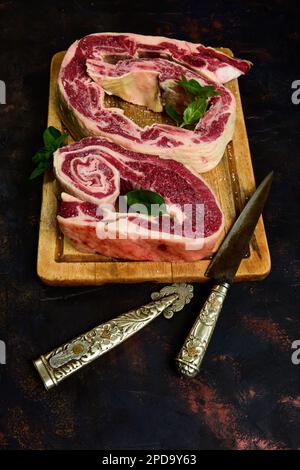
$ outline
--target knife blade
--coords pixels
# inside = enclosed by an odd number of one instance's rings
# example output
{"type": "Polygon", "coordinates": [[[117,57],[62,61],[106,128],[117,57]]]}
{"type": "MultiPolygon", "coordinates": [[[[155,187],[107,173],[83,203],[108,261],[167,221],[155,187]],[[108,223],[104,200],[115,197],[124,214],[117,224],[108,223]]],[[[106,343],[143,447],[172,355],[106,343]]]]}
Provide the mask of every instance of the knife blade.
{"type": "Polygon", "coordinates": [[[221,245],[205,273],[205,276],[215,279],[215,281],[232,283],[241,261],[244,256],[249,243],[268,196],[272,182],[273,172],[270,172],[265,178],[256,190],[244,208],[221,245]]]}
{"type": "Polygon", "coordinates": [[[233,281],[241,261],[245,254],[248,245],[250,241],[269,194],[273,177],[273,172],[270,172],[261,183],[245,206],[238,218],[235,222],[224,240],[205,273],[207,277],[211,278],[216,282],[208,298],[200,312],[187,338],[176,359],[178,371],[183,375],[189,377],[194,377],[199,372],[200,366],[213,332],[229,288],[233,281]]]}

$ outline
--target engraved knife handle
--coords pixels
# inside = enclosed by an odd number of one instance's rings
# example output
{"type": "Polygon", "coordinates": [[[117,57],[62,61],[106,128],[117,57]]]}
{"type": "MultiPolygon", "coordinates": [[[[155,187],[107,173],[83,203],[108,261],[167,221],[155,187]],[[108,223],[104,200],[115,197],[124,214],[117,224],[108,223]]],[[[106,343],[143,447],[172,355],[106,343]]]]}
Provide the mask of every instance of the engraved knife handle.
{"type": "Polygon", "coordinates": [[[172,305],[178,298],[178,294],[174,293],[170,295],[128,312],[112,320],[102,324],[38,358],[34,363],[44,383],[46,389],[50,389],[75,372],[118,345],[140,330],[151,321],[161,314],[164,310],[172,305]]]}
{"type": "Polygon", "coordinates": [[[201,311],[176,359],[177,368],[180,374],[187,377],[195,377],[199,371],[201,363],[203,359],[212,335],[226,296],[228,290],[230,286],[227,282],[220,284],[216,284],[213,288],[201,311]]]}
{"type": "Polygon", "coordinates": [[[180,284],[175,283],[161,289],[159,292],[153,292],[152,297],[153,301],[138,308],[132,310],[96,327],[84,334],[41,356],[33,362],[42,379],[47,390],[58,384],[72,374],[118,345],[139,331],[163,312],[170,319],[174,312],[180,311],[190,301],[193,296],[193,286],[184,283],[180,284]]]}

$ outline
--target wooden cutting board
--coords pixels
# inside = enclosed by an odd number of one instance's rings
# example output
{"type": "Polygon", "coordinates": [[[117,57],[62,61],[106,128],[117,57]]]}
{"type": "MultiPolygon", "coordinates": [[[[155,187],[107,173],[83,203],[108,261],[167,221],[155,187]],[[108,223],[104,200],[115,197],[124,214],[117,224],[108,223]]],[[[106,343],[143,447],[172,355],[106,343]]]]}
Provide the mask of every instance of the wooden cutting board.
{"type": "MultiPolygon", "coordinates": [[[[56,223],[57,205],[57,191],[56,184],[52,171],[48,171],[44,176],[38,251],[37,272],[42,281],[48,284],[57,285],[97,285],[107,283],[140,282],[150,281],[161,282],[204,281],[208,279],[203,276],[210,260],[206,259],[196,262],[183,263],[167,262],[142,262],[115,260],[109,259],[99,255],[83,253],[76,250],[60,232],[56,223]]],[[[225,214],[225,221],[224,236],[228,231],[243,207],[255,189],[255,184],[247,135],[237,79],[225,85],[234,93],[237,103],[237,116],[235,132],[232,142],[228,144],[224,157],[217,167],[207,173],[201,175],[213,188],[225,214]]],[[[236,281],[262,279],[270,272],[270,257],[262,216],[259,221],[249,247],[248,253],[242,261],[236,276],[236,281]]],[[[62,124],[57,111],[55,96],[56,83],[61,63],[65,52],[59,52],[53,56],[51,67],[48,124],[62,130],[62,124]]],[[[162,115],[119,101],[115,98],[110,98],[110,105],[114,104],[123,108],[125,113],[140,125],[144,125],[154,122],[161,122],[162,115]]],[[[220,49],[227,54],[232,55],[230,49],[220,49]]],[[[69,138],[68,143],[73,141],[69,138]]]]}

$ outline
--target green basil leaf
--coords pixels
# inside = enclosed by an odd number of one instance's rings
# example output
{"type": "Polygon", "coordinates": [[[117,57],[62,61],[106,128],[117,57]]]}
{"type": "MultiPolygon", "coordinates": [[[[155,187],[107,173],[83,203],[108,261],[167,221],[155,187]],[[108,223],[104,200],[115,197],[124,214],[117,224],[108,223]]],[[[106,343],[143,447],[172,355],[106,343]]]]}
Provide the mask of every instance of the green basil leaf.
{"type": "Polygon", "coordinates": [[[182,119],[179,113],[170,105],[166,105],[165,108],[165,110],[169,117],[176,122],[177,125],[181,125],[180,124],[182,120],[182,119]]]}
{"type": "Polygon", "coordinates": [[[181,79],[178,83],[178,85],[185,89],[187,92],[193,95],[199,95],[201,92],[201,86],[195,79],[187,80],[185,76],[183,75],[182,74],[181,79]]]}
{"type": "Polygon", "coordinates": [[[166,113],[181,127],[190,126],[195,125],[204,115],[207,110],[208,104],[211,97],[221,94],[215,90],[215,86],[211,85],[202,86],[197,80],[193,79],[188,80],[183,74],[180,80],[177,82],[179,86],[183,88],[190,98],[193,99],[184,111],[183,116],[183,122],[181,116],[172,106],[168,105],[165,108],[166,113]]]}
{"type": "Polygon", "coordinates": [[[45,162],[45,161],[40,162],[36,168],[34,169],[29,178],[30,180],[34,179],[42,174],[50,167],[51,162],[49,159],[49,162],[45,162]]]}
{"type": "Polygon", "coordinates": [[[35,163],[39,163],[39,162],[49,158],[51,157],[53,153],[52,150],[48,150],[48,149],[44,147],[44,148],[40,150],[36,153],[32,159],[33,162],[35,163]]]}
{"type": "Polygon", "coordinates": [[[192,95],[199,96],[206,98],[219,95],[219,92],[216,91],[214,86],[212,85],[202,86],[197,80],[193,79],[187,80],[185,76],[183,74],[180,81],[178,81],[178,85],[185,89],[186,92],[192,95]]]}
{"type": "Polygon", "coordinates": [[[204,115],[208,104],[206,99],[199,97],[189,104],[189,105],[185,110],[183,116],[183,122],[180,127],[183,127],[187,125],[192,125],[198,122],[204,115]]]}
{"type": "Polygon", "coordinates": [[[59,137],[60,137],[61,133],[59,130],[52,126],[50,126],[44,131],[43,136],[44,145],[46,146],[50,146],[54,144],[55,140],[59,137]]]}
{"type": "Polygon", "coordinates": [[[67,134],[61,134],[60,136],[56,138],[54,143],[55,147],[55,150],[63,145],[65,141],[68,136],[67,134]]]}
{"type": "Polygon", "coordinates": [[[136,204],[143,205],[146,209],[148,214],[153,216],[164,215],[167,211],[165,202],[162,196],[157,193],[147,190],[140,190],[135,190],[131,191],[126,194],[127,205],[130,207],[136,204]]]}
{"type": "Polygon", "coordinates": [[[209,85],[207,86],[203,86],[199,91],[198,96],[200,96],[206,98],[207,98],[219,95],[220,93],[216,91],[214,86],[209,85]]]}
{"type": "Polygon", "coordinates": [[[52,163],[52,159],[54,151],[55,151],[63,145],[65,141],[68,136],[67,134],[63,134],[57,129],[51,126],[44,131],[43,135],[43,139],[45,146],[38,151],[32,158],[33,162],[37,164],[37,166],[31,174],[29,179],[33,179],[40,175],[49,168],[52,163]]]}

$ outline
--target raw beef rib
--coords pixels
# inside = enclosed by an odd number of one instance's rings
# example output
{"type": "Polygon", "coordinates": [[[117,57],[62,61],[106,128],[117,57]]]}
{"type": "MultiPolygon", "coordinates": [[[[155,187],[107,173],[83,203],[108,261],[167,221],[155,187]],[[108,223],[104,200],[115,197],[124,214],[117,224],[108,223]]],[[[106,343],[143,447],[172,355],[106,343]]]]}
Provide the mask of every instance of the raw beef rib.
{"type": "Polygon", "coordinates": [[[207,48],[201,45],[160,37],[155,37],[130,34],[100,33],[87,36],[73,44],[68,50],[62,63],[58,81],[58,100],[61,117],[65,124],[76,139],[86,136],[103,136],[124,147],[138,152],[157,155],[161,158],[173,158],[200,173],[214,168],[221,159],[227,144],[233,136],[236,110],[234,95],[221,84],[249,71],[250,62],[232,58],[211,48],[207,48]],[[209,109],[193,130],[181,128],[174,125],[156,123],[142,128],[126,116],[121,108],[105,106],[105,94],[113,94],[129,102],[147,107],[156,112],[163,112],[162,92],[171,87],[183,74],[188,79],[195,79],[202,85],[214,85],[220,94],[210,99],[209,109]]]}
{"type": "Polygon", "coordinates": [[[161,159],[157,156],[136,153],[123,148],[103,138],[90,137],[57,150],[54,155],[54,168],[56,176],[62,187],[67,193],[63,193],[59,211],[58,220],[61,230],[79,250],[99,253],[108,257],[137,260],[190,261],[198,260],[210,254],[223,228],[223,214],[212,191],[202,179],[180,163],[172,160],[161,159]],[[159,194],[164,198],[167,210],[163,215],[149,215],[130,212],[120,210],[120,196],[134,189],[150,190],[159,194]]]}

